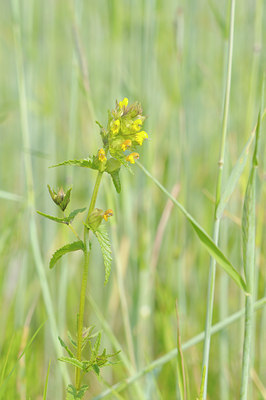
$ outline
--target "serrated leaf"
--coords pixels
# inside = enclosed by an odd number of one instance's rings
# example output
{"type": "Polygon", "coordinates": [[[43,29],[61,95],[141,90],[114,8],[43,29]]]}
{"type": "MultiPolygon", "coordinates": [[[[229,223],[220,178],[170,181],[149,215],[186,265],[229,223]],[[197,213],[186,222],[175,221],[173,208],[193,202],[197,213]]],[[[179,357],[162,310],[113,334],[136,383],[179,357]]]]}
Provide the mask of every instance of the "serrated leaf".
{"type": "Polygon", "coordinates": [[[84,251],[84,243],[80,240],[81,241],[76,241],[66,245],[57,250],[53,255],[50,261],[49,268],[52,269],[58,260],[64,255],[70,252],[80,250],[84,251]]]}
{"type": "Polygon", "coordinates": [[[110,173],[110,174],[112,178],[113,183],[118,194],[119,193],[121,192],[121,183],[119,174],[119,170],[117,170],[110,173]]]}
{"type": "Polygon", "coordinates": [[[60,337],[59,335],[58,338],[61,345],[67,352],[71,358],[74,358],[74,354],[72,352],[66,344],[60,337]]]}
{"type": "Polygon", "coordinates": [[[76,159],[64,161],[60,163],[50,166],[50,168],[52,168],[66,165],[77,166],[87,168],[95,169],[95,167],[93,165],[93,160],[90,158],[86,158],[88,159],[76,159]]]}
{"type": "Polygon", "coordinates": [[[84,366],[83,363],[75,358],[69,357],[61,357],[57,360],[64,362],[65,362],[72,365],[77,368],[81,369],[82,371],[84,370],[84,366]]]}
{"type": "Polygon", "coordinates": [[[248,159],[248,156],[251,145],[254,138],[254,132],[250,137],[244,148],[233,169],[230,175],[226,185],[221,196],[218,206],[216,210],[216,218],[220,218],[221,217],[226,206],[230,198],[243,171],[245,166],[248,159]]]}
{"type": "Polygon", "coordinates": [[[91,366],[94,364],[97,358],[101,342],[101,332],[98,333],[98,334],[94,345],[92,349],[91,347],[91,353],[90,362],[89,362],[91,366]]]}
{"type": "Polygon", "coordinates": [[[94,233],[100,245],[101,250],[103,257],[105,269],[105,280],[104,284],[107,284],[110,275],[111,269],[112,258],[111,253],[111,246],[108,233],[103,225],[101,225],[94,233]]]}
{"type": "Polygon", "coordinates": [[[77,209],[73,210],[66,219],[67,221],[67,222],[71,223],[73,220],[77,215],[78,214],[84,212],[86,210],[86,206],[85,208],[77,209]]]}
{"type": "Polygon", "coordinates": [[[72,337],[71,333],[68,331],[67,334],[70,342],[74,348],[77,348],[77,343],[76,342],[72,337]]]}
{"type": "Polygon", "coordinates": [[[78,390],[72,385],[68,385],[67,390],[67,400],[79,400],[83,398],[86,391],[87,391],[88,387],[88,385],[82,385],[80,389],[78,390]]]}
{"type": "Polygon", "coordinates": [[[69,215],[69,216],[62,218],[55,217],[48,214],[42,213],[44,212],[37,211],[38,214],[47,218],[55,222],[60,223],[67,224],[71,223],[78,213],[81,213],[85,211],[86,209],[87,208],[84,208],[80,209],[76,209],[72,211],[69,215]]]}
{"type": "Polygon", "coordinates": [[[60,218],[49,215],[39,211],[37,211],[38,214],[47,218],[53,221],[58,223],[62,223],[67,224],[67,219],[65,218],[60,218]]]}
{"type": "Polygon", "coordinates": [[[99,376],[100,374],[100,369],[97,364],[93,364],[95,365],[92,365],[92,367],[95,373],[99,376]]]}

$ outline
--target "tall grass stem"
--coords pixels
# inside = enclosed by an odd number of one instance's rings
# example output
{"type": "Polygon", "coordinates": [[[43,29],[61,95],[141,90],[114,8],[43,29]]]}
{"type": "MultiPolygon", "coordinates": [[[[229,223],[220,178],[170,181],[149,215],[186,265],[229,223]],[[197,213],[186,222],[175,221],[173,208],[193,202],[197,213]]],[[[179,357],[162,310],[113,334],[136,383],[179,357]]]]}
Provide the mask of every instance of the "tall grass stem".
{"type": "MultiPolygon", "coordinates": [[[[234,28],[235,4],[235,0],[231,0],[230,21],[230,26],[228,50],[227,69],[225,96],[223,110],[222,134],[220,156],[218,166],[218,174],[216,192],[216,205],[215,210],[218,207],[221,195],[224,159],[226,142],[228,119],[230,95],[233,50],[234,28]]],[[[206,372],[204,382],[204,388],[203,399],[206,399],[207,393],[208,376],[209,356],[210,352],[211,330],[215,287],[216,261],[212,257],[210,265],[208,285],[207,304],[205,328],[205,335],[202,366],[202,375],[206,367],[206,372]]],[[[218,245],[219,235],[220,219],[215,216],[215,219],[213,231],[213,239],[215,244],[218,245]]]]}

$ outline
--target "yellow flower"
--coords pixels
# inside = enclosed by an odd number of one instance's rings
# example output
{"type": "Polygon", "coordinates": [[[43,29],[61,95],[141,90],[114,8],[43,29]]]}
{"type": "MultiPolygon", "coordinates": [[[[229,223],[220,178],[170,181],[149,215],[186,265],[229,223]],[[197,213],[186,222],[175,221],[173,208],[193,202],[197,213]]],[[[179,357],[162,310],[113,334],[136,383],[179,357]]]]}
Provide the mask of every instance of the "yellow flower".
{"type": "Polygon", "coordinates": [[[128,103],[128,99],[126,98],[123,99],[123,100],[119,102],[119,106],[120,108],[127,107],[128,103]]]}
{"type": "Polygon", "coordinates": [[[106,222],[108,219],[108,217],[113,216],[113,211],[110,209],[109,209],[105,211],[103,217],[106,222]]]}
{"type": "Polygon", "coordinates": [[[113,134],[117,134],[119,132],[120,128],[120,120],[119,119],[111,121],[110,125],[111,129],[111,131],[113,134]]]}
{"type": "Polygon", "coordinates": [[[136,159],[139,159],[139,154],[135,152],[134,152],[130,154],[126,157],[126,161],[131,162],[129,163],[134,164],[136,159]]]}
{"type": "Polygon", "coordinates": [[[102,162],[106,161],[107,160],[105,152],[103,148],[101,148],[98,152],[98,159],[102,162]]]}
{"type": "Polygon", "coordinates": [[[127,140],[125,140],[121,145],[122,150],[124,151],[130,147],[131,147],[132,143],[133,142],[129,139],[127,140]]]}
{"type": "Polygon", "coordinates": [[[138,118],[139,119],[137,119],[133,122],[132,127],[131,125],[133,131],[138,132],[140,130],[143,123],[143,121],[142,120],[138,118]]]}
{"type": "Polygon", "coordinates": [[[143,143],[144,139],[148,139],[148,135],[145,131],[141,131],[136,133],[135,141],[141,146],[143,143]]]}

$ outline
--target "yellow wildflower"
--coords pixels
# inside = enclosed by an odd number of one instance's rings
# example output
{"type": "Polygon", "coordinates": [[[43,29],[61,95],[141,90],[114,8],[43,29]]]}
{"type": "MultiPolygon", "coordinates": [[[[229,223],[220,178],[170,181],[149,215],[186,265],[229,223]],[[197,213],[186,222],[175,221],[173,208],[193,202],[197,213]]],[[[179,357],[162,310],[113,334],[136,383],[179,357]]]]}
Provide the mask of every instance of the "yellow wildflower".
{"type": "Polygon", "coordinates": [[[108,217],[113,216],[113,211],[110,209],[109,209],[105,211],[103,217],[106,222],[108,219],[108,217]]]}
{"type": "Polygon", "coordinates": [[[111,129],[111,131],[113,134],[117,134],[119,132],[120,128],[120,120],[119,119],[111,121],[110,125],[111,129]]]}
{"type": "Polygon", "coordinates": [[[133,142],[129,139],[127,140],[125,140],[121,145],[122,150],[124,151],[130,147],[131,147],[132,143],[133,142]]]}
{"type": "Polygon", "coordinates": [[[98,159],[102,162],[106,161],[107,160],[105,152],[103,148],[101,148],[98,152],[98,159]]]}
{"type": "Polygon", "coordinates": [[[134,164],[136,159],[139,159],[139,154],[135,152],[134,152],[130,154],[126,157],[126,161],[131,162],[129,163],[134,164]]]}
{"type": "Polygon", "coordinates": [[[140,130],[143,123],[143,121],[142,120],[138,118],[139,119],[137,119],[133,122],[132,127],[131,125],[133,131],[138,132],[140,130]]]}
{"type": "Polygon", "coordinates": [[[145,131],[141,131],[136,133],[135,141],[141,146],[143,143],[144,139],[148,139],[148,135],[145,131]]]}
{"type": "Polygon", "coordinates": [[[128,99],[126,98],[123,99],[123,100],[119,102],[119,106],[120,108],[127,107],[128,103],[128,99]]]}

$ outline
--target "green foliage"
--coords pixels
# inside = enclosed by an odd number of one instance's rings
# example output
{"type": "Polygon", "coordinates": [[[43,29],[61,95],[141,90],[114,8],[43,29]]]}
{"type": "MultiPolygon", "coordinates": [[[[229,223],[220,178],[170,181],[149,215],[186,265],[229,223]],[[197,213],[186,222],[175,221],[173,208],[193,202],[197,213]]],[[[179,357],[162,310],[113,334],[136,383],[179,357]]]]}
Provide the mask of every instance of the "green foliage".
{"type": "Polygon", "coordinates": [[[113,183],[118,194],[119,193],[121,192],[121,185],[119,173],[119,170],[116,170],[111,173],[110,174],[112,178],[113,183]]]}
{"type": "MultiPolygon", "coordinates": [[[[106,348],[100,353],[101,337],[101,332],[97,332],[93,333],[94,328],[93,326],[88,328],[83,331],[82,340],[82,349],[83,351],[87,345],[88,347],[90,356],[88,360],[81,360],[81,361],[76,358],[71,350],[59,336],[60,345],[68,352],[69,357],[60,357],[59,360],[68,364],[70,364],[76,368],[80,369],[83,373],[87,373],[91,371],[95,372],[99,377],[100,371],[102,367],[115,364],[117,362],[111,362],[110,358],[116,357],[119,353],[119,351],[115,353],[107,354],[106,348]]],[[[70,344],[76,349],[76,342],[71,338],[70,344]]]]}
{"type": "Polygon", "coordinates": [[[38,214],[47,218],[53,221],[60,223],[67,224],[67,225],[71,223],[78,214],[83,212],[87,209],[85,208],[81,208],[83,209],[76,209],[72,211],[69,215],[70,216],[63,217],[65,218],[60,218],[49,215],[39,211],[37,211],[38,214]]]}
{"type": "Polygon", "coordinates": [[[58,336],[59,341],[61,345],[67,352],[71,358],[74,358],[74,354],[73,353],[70,349],[65,343],[62,338],[61,338],[58,336]]]}
{"type": "Polygon", "coordinates": [[[246,284],[241,276],[233,266],[221,250],[219,249],[211,238],[200,225],[187,211],[166,189],[162,186],[158,180],[154,177],[145,169],[143,165],[138,162],[139,167],[143,170],[146,175],[155,183],[166,196],[172,200],[172,201],[188,220],[192,226],[199,239],[205,247],[210,255],[214,258],[217,262],[227,273],[238,285],[244,292],[247,292],[246,284]]]}
{"type": "Polygon", "coordinates": [[[94,233],[99,242],[104,262],[105,270],[105,280],[104,284],[107,284],[110,275],[112,259],[111,252],[112,254],[110,241],[108,233],[103,225],[100,225],[98,229],[94,231],[94,233]]]}
{"type": "Polygon", "coordinates": [[[49,268],[52,269],[55,265],[58,260],[64,255],[70,252],[80,250],[84,251],[84,243],[80,240],[79,240],[66,245],[57,250],[53,255],[51,259],[49,264],[49,268]]]}
{"type": "Polygon", "coordinates": [[[76,159],[64,161],[62,162],[51,166],[50,168],[53,168],[61,166],[75,166],[87,168],[93,169],[97,169],[97,168],[92,158],[89,157],[85,159],[76,159]]]}
{"type": "Polygon", "coordinates": [[[69,384],[67,388],[67,396],[66,400],[79,400],[83,398],[88,388],[88,385],[82,385],[80,389],[78,391],[73,385],[69,384]]]}

